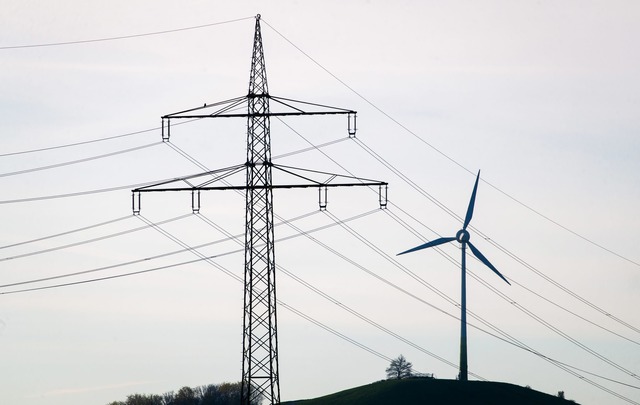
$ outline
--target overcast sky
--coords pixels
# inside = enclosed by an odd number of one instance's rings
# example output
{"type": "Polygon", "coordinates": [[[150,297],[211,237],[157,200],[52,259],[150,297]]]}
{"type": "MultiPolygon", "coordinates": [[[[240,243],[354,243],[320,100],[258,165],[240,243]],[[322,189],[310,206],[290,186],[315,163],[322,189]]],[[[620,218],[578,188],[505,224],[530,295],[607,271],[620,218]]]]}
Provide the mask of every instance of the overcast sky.
{"type": "Polygon", "coordinates": [[[317,191],[276,190],[273,205],[279,220],[300,219],[277,227],[278,299],[353,341],[345,340],[280,306],[278,311],[282,400],[311,398],[382,380],[389,360],[403,353],[417,371],[455,379],[459,344],[460,249],[456,243],[399,257],[396,253],[460,229],[477,171],[482,170],[470,239],[513,284],[509,286],[476,260],[468,259],[469,367],[474,377],[517,384],[555,395],[560,390],[581,404],[619,404],[640,402],[640,253],[640,114],[639,3],[630,1],[326,1],[230,2],[208,1],[3,1],[0,19],[0,224],[0,404],[105,404],[133,393],[161,393],[187,386],[240,381],[242,358],[242,284],[218,269],[242,276],[243,248],[222,233],[243,236],[245,199],[232,191],[203,193],[201,215],[192,215],[189,194],[143,195],[141,218],[132,216],[130,190],[139,184],[245,163],[246,121],[206,120],[172,127],[170,145],[161,143],[160,115],[247,94],[255,15],[260,13],[270,94],[358,110],[358,138],[348,140],[345,117],[272,119],[272,150],[276,163],[388,181],[389,209],[379,210],[377,193],[367,189],[330,190],[328,212],[319,212],[317,191]],[[102,39],[204,26],[196,29],[108,41],[16,48],[20,46],[102,39]],[[28,292],[15,291],[151,270],[142,274],[28,292]],[[198,250],[216,263],[192,262],[198,258],[175,241],[192,246],[218,241],[198,250]],[[18,283],[90,270],[94,272],[34,283],[18,283]],[[324,298],[295,280],[293,275],[326,294],[324,298]],[[172,239],[143,222],[159,223],[172,239]],[[319,150],[288,154],[328,143],[319,150]]]}

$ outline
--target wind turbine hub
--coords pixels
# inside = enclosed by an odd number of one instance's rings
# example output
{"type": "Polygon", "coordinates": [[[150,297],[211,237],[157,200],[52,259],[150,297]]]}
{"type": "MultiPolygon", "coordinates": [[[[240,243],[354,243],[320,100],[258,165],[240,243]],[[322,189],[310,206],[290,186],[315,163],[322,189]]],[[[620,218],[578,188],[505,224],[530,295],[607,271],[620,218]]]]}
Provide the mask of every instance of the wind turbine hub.
{"type": "Polygon", "coordinates": [[[470,236],[469,232],[464,229],[459,230],[456,235],[456,240],[461,243],[465,243],[469,242],[470,238],[470,236]]]}

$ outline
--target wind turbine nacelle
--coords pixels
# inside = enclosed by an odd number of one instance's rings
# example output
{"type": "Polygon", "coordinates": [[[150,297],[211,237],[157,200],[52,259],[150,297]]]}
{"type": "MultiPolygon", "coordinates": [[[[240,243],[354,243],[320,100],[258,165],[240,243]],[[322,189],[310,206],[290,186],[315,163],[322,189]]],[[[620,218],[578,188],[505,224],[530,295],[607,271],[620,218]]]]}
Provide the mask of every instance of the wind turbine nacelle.
{"type": "Polygon", "coordinates": [[[458,231],[456,235],[456,240],[460,243],[465,243],[469,242],[470,238],[470,234],[466,229],[462,229],[458,231]]]}

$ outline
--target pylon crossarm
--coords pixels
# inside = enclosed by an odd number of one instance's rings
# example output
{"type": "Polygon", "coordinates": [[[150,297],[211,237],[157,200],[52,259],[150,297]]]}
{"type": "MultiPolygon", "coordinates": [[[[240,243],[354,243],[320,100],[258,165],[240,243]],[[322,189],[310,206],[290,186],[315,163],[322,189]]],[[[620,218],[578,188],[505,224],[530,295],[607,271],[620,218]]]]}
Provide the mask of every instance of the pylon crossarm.
{"type": "Polygon", "coordinates": [[[350,183],[328,184],[317,183],[311,184],[282,184],[260,185],[249,186],[237,185],[226,185],[202,187],[186,187],[161,189],[133,190],[134,193],[143,192],[159,192],[182,191],[186,191],[199,190],[203,191],[224,190],[246,190],[285,189],[308,188],[326,188],[347,187],[370,186],[386,186],[387,183],[376,182],[374,183],[359,183],[350,183]]]}
{"type": "MultiPolygon", "coordinates": [[[[336,114],[356,114],[356,111],[348,109],[315,103],[308,102],[292,99],[281,97],[274,96],[270,96],[271,100],[289,108],[305,113],[312,114],[312,111],[304,110],[295,106],[296,103],[305,106],[310,106],[324,108],[327,113],[336,114]]],[[[315,112],[319,114],[319,111],[315,112]]]]}
{"type": "Polygon", "coordinates": [[[162,119],[181,118],[188,118],[183,115],[192,113],[206,109],[219,108],[212,113],[206,115],[202,115],[202,117],[213,117],[224,113],[237,107],[243,106],[246,102],[246,96],[242,96],[226,100],[208,104],[206,103],[202,106],[197,107],[185,110],[178,112],[167,114],[161,117],[162,119]]]}
{"type": "Polygon", "coordinates": [[[208,104],[174,113],[167,114],[161,117],[163,120],[178,119],[219,118],[250,117],[273,116],[325,115],[333,115],[348,114],[355,117],[356,111],[348,109],[286,98],[271,96],[267,94],[260,95],[248,95],[208,104]],[[250,111],[247,108],[249,100],[253,98],[267,98],[275,104],[270,106],[281,106],[280,110],[274,110],[271,107],[269,111],[262,112],[250,111]],[[205,112],[205,110],[214,110],[210,112],[205,112]]]}
{"type": "Polygon", "coordinates": [[[321,171],[288,166],[275,164],[272,164],[273,169],[275,169],[295,177],[303,179],[318,185],[332,187],[344,185],[352,185],[375,186],[383,185],[385,186],[389,183],[376,180],[364,178],[321,171]],[[327,176],[325,180],[321,181],[312,179],[310,175],[318,175],[327,176]],[[337,179],[339,182],[340,180],[347,181],[347,183],[333,182],[337,179]]]}
{"type": "Polygon", "coordinates": [[[219,181],[242,171],[245,169],[245,165],[236,165],[230,167],[218,169],[202,173],[165,180],[137,188],[132,190],[133,193],[166,191],[180,191],[198,189],[206,189],[206,186],[214,182],[219,181]],[[194,185],[191,180],[206,176],[211,176],[211,178],[198,185],[194,185]],[[187,184],[189,187],[169,187],[173,184],[187,184]]]}
{"type": "Polygon", "coordinates": [[[389,183],[381,181],[314,170],[272,164],[272,168],[304,181],[306,183],[273,183],[269,185],[236,185],[228,184],[212,185],[244,170],[247,166],[243,164],[192,175],[161,181],[131,190],[133,193],[206,190],[232,190],[265,189],[317,188],[350,186],[373,186],[386,187],[389,183]],[[201,177],[210,177],[205,181],[195,185],[193,180],[201,177]],[[322,179],[313,179],[311,175],[318,175],[327,176],[322,179]]]}

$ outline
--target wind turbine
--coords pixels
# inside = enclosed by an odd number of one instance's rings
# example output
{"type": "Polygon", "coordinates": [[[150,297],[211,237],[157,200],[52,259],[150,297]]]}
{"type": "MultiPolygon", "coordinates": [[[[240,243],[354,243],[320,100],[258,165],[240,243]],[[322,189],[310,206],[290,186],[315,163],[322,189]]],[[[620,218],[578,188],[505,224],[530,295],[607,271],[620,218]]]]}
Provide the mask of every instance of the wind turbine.
{"type": "Polygon", "coordinates": [[[470,235],[467,228],[472,218],[473,214],[480,173],[479,170],[471,197],[462,229],[457,232],[455,237],[445,237],[436,239],[405,251],[398,254],[400,255],[447,243],[456,240],[461,244],[461,326],[460,349],[460,364],[459,381],[468,381],[467,342],[466,303],[466,250],[467,244],[475,256],[509,285],[509,282],[470,241],[470,235]]]}

